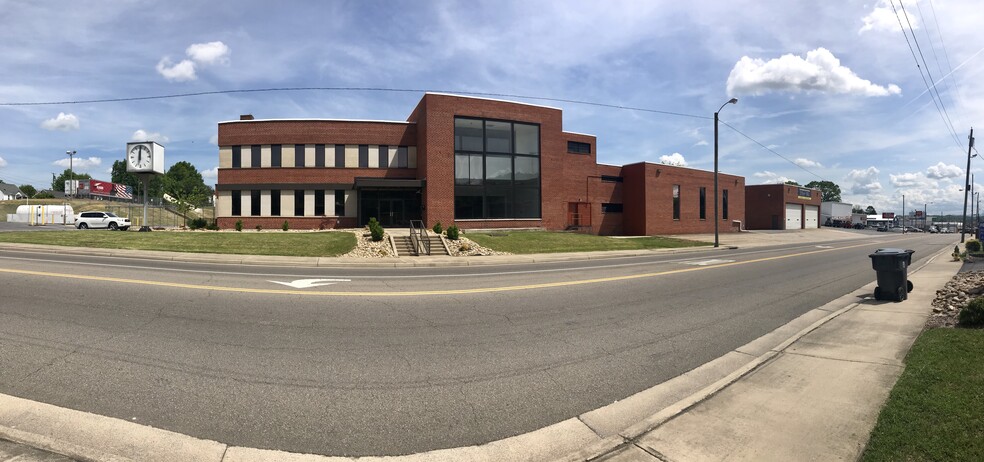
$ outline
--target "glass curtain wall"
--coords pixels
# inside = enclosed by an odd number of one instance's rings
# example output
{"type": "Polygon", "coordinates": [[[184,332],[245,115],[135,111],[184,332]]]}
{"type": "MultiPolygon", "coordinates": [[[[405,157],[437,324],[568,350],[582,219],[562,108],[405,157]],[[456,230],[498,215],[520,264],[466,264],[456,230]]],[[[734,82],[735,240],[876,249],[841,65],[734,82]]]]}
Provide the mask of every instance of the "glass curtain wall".
{"type": "Polygon", "coordinates": [[[513,122],[457,117],[455,121],[455,219],[487,219],[540,218],[540,145],[538,125],[513,122]]]}

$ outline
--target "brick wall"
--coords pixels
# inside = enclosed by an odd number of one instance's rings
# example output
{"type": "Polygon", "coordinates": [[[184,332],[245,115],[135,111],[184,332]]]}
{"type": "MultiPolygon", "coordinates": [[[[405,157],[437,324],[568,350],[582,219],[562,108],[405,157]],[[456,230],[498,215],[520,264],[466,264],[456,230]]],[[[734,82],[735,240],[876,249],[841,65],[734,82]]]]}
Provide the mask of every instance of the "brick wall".
{"type": "MultiPolygon", "coordinates": [[[[747,229],[785,229],[786,225],[785,210],[785,203],[820,206],[822,198],[820,190],[810,189],[810,199],[803,199],[798,196],[798,186],[779,184],[771,184],[769,185],[753,185],[746,187],[745,197],[747,212],[747,229]]],[[[801,215],[800,222],[803,224],[805,211],[801,209],[801,215]]]]}

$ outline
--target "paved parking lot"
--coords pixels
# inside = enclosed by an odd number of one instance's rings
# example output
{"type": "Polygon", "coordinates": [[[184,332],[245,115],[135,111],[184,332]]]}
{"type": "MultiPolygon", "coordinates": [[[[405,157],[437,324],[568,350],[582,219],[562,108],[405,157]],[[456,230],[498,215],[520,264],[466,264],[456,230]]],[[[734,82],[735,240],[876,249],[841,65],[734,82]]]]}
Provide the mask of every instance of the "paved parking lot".
{"type": "Polygon", "coordinates": [[[75,228],[71,225],[55,225],[33,226],[26,223],[0,222],[0,232],[13,231],[55,231],[74,230],[75,228]]]}

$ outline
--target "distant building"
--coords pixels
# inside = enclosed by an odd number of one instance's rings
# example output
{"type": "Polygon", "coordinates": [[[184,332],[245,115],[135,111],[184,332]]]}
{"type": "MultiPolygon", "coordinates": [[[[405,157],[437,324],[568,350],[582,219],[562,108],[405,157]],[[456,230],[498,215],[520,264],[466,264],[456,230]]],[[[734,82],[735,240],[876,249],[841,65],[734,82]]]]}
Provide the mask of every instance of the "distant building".
{"type": "MultiPolygon", "coordinates": [[[[286,220],[292,229],[361,227],[372,217],[389,227],[407,227],[410,220],[421,220],[428,228],[437,222],[466,229],[491,228],[537,228],[607,235],[637,235],[707,233],[714,231],[713,172],[644,162],[618,166],[598,164],[596,136],[564,131],[561,109],[507,101],[426,93],[406,121],[295,119],[256,120],[250,115],[218,124],[219,160],[216,215],[220,228],[232,228],[240,219],[245,227],[279,228],[286,220]]],[[[745,217],[745,179],[737,175],[719,174],[719,229],[723,232],[736,231],[745,217]]]]}
{"type": "Polygon", "coordinates": [[[806,229],[818,228],[821,223],[820,218],[821,194],[819,190],[792,185],[780,184],[769,184],[767,185],[754,185],[745,187],[745,206],[747,222],[746,228],[756,230],[768,229],[777,230],[806,229]]]}
{"type": "Polygon", "coordinates": [[[6,183],[0,183],[0,200],[11,200],[22,199],[27,196],[15,185],[6,183]]]}

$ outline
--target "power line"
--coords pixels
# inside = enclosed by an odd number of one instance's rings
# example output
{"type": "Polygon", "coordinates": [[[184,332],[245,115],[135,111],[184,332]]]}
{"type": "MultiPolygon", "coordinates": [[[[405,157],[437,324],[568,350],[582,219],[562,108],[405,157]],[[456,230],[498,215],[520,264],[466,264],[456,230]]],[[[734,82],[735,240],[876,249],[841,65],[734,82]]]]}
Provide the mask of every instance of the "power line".
{"type": "Polygon", "coordinates": [[[758,141],[752,138],[726,122],[719,120],[719,122],[751,141],[755,143],[764,149],[779,157],[806,172],[818,178],[823,181],[825,179],[819,175],[794,162],[758,141]]]}
{"type": "Polygon", "coordinates": [[[703,119],[712,119],[712,117],[669,111],[618,105],[579,100],[496,93],[440,90],[410,89],[385,88],[377,87],[280,87],[273,88],[222,90],[147,96],[82,100],[27,102],[0,102],[0,106],[35,106],[88,104],[156,100],[226,94],[277,92],[313,91],[360,91],[383,92],[416,93],[450,93],[473,96],[514,98],[569,103],[630,110],[676,116],[703,119]]]}
{"type": "MultiPolygon", "coordinates": [[[[924,30],[938,70],[939,70],[939,75],[943,75],[947,74],[943,70],[931,36],[927,26],[924,30]]],[[[953,89],[945,78],[941,77],[940,79],[944,84],[946,88],[946,94],[950,96],[952,107],[957,108],[955,100],[952,96],[953,89]]],[[[945,45],[942,38],[942,34],[935,13],[935,9],[933,9],[933,17],[940,40],[940,46],[945,51],[945,45]]],[[[917,9],[921,17],[925,17],[918,2],[916,4],[917,9]]],[[[938,82],[934,82],[934,86],[939,83],[938,82]]],[[[937,88],[937,93],[939,96],[939,92],[937,88]]]]}
{"type": "MultiPolygon", "coordinates": [[[[962,149],[959,139],[949,120],[948,115],[944,116],[945,109],[941,110],[940,106],[942,102],[941,98],[937,103],[938,95],[938,91],[935,97],[919,62],[919,58],[916,57],[916,51],[913,49],[912,44],[909,40],[909,36],[906,32],[905,26],[902,23],[898,10],[895,6],[894,1],[890,1],[905,39],[919,71],[921,77],[933,101],[935,106],[949,133],[952,137],[958,149],[962,149]]],[[[911,26],[911,22],[909,21],[907,12],[905,12],[903,4],[903,14],[906,18],[906,21],[909,25],[909,29],[917,48],[919,48],[914,31],[911,26]]],[[[921,48],[918,53],[922,55],[921,48]]],[[[928,68],[925,72],[929,73],[928,68]]],[[[932,86],[935,88],[935,84],[932,86]]],[[[925,60],[923,59],[924,65],[925,60]]],[[[931,73],[930,78],[931,81],[931,73]]]]}

